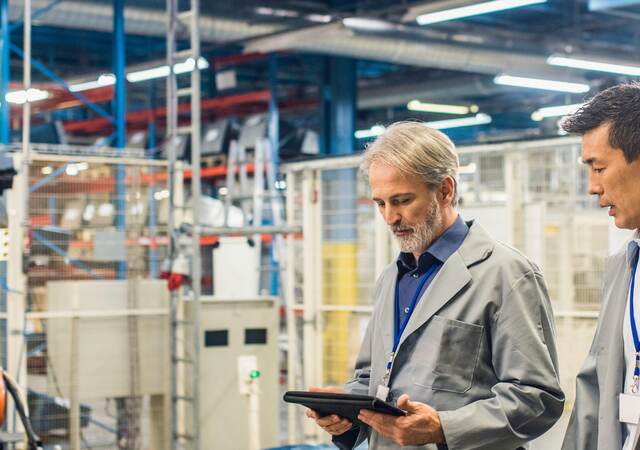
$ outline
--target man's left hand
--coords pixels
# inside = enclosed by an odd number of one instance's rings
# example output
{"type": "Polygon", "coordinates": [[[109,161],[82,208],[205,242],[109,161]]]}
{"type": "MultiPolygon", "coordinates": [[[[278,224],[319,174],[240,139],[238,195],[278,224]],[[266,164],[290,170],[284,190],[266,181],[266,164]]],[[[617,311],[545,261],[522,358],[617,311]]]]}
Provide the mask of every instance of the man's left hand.
{"type": "Polygon", "coordinates": [[[367,410],[361,410],[358,419],[371,427],[377,432],[389,438],[401,446],[414,445],[422,445],[430,443],[444,443],[444,436],[439,417],[435,409],[423,403],[410,401],[407,394],[403,394],[398,400],[397,407],[406,411],[408,415],[399,417],[367,410]]]}

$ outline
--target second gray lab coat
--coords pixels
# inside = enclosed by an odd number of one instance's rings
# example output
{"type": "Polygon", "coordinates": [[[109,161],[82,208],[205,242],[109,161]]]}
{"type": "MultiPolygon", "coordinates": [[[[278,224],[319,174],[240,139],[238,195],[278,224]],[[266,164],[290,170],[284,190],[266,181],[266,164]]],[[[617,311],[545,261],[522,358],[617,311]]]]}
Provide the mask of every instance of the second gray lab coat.
{"type": "MultiPolygon", "coordinates": [[[[592,345],[577,378],[576,385],[576,399],[563,444],[562,450],[621,450],[623,443],[622,425],[619,421],[619,395],[622,391],[625,371],[623,333],[622,329],[632,272],[625,249],[605,260],[604,286],[598,323],[592,345]]],[[[637,232],[636,239],[640,236],[637,232]]]]}
{"type": "MultiPolygon", "coordinates": [[[[526,447],[526,442],[540,435],[552,426],[563,412],[564,396],[559,384],[553,317],[546,287],[538,268],[517,251],[495,240],[477,223],[470,223],[470,231],[461,246],[445,263],[421,298],[404,332],[394,361],[389,385],[394,399],[407,392],[411,400],[428,404],[438,410],[447,444],[448,449],[512,450],[526,447]]],[[[394,329],[394,292],[397,276],[397,267],[394,261],[381,275],[375,289],[375,306],[356,364],[355,376],[346,386],[347,392],[374,395],[383,377],[387,361],[392,349],[394,329]]],[[[348,433],[333,439],[340,448],[351,448],[369,437],[369,448],[373,450],[402,448],[390,440],[363,425],[354,444],[348,433]]],[[[436,449],[435,444],[427,446],[407,448],[436,449]]]]}

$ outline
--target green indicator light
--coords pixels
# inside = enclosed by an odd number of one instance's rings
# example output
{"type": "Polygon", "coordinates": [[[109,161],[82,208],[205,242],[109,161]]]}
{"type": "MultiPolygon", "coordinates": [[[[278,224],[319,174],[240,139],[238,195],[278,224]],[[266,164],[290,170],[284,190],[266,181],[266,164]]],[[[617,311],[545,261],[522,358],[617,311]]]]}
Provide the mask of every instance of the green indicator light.
{"type": "Polygon", "coordinates": [[[250,375],[250,378],[253,379],[259,378],[261,374],[260,371],[256,370],[252,370],[249,375],[250,375]]]}

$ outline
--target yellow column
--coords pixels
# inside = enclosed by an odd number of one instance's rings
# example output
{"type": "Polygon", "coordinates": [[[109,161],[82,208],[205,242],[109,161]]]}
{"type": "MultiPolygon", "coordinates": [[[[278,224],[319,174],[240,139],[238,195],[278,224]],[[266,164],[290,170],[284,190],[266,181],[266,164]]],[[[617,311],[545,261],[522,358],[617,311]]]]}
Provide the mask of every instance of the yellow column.
{"type": "MultiPolygon", "coordinates": [[[[358,293],[358,287],[357,246],[356,242],[329,242],[323,244],[323,304],[328,305],[357,305],[358,293]]],[[[325,357],[323,379],[325,385],[340,385],[350,378],[353,368],[349,366],[349,350],[350,320],[353,315],[350,311],[330,312],[325,314],[325,327],[323,331],[323,348],[325,357]]]]}

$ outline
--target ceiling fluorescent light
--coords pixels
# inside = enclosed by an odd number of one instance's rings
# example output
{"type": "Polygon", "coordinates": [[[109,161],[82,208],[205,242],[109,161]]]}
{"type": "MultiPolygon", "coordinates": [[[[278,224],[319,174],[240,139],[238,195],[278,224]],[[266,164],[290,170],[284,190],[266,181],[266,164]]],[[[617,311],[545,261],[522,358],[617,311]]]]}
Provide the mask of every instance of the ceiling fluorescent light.
{"type": "Polygon", "coordinates": [[[24,90],[9,92],[5,95],[6,102],[17,104],[23,104],[27,102],[34,102],[46,99],[49,97],[49,93],[46,91],[34,88],[31,88],[26,91],[24,90]]]}
{"type": "Polygon", "coordinates": [[[492,119],[488,114],[479,113],[474,116],[464,118],[444,120],[439,121],[425,122],[425,125],[435,129],[445,129],[461,127],[482,125],[491,123],[492,119]]]}
{"type": "Polygon", "coordinates": [[[528,88],[573,93],[584,93],[589,92],[590,88],[589,84],[566,82],[533,78],[505,75],[499,75],[494,78],[494,83],[501,85],[505,85],[528,88]]]}
{"type": "Polygon", "coordinates": [[[127,80],[132,83],[154,79],[168,76],[170,72],[168,65],[132,72],[126,75],[127,80]]]}
{"type": "Polygon", "coordinates": [[[256,13],[260,15],[270,16],[277,17],[290,17],[292,18],[299,17],[300,14],[296,11],[292,10],[266,7],[257,7],[255,10],[256,13]]]}
{"type": "Polygon", "coordinates": [[[360,17],[349,17],[342,20],[343,25],[349,28],[366,31],[386,31],[394,29],[393,25],[383,20],[370,18],[360,17]]]}
{"type": "Polygon", "coordinates": [[[535,121],[540,121],[545,118],[550,117],[564,116],[575,113],[585,103],[579,103],[577,104],[563,105],[548,107],[541,108],[535,111],[531,115],[531,119],[535,121]]]}
{"type": "Polygon", "coordinates": [[[425,25],[489,13],[511,9],[527,6],[535,4],[545,3],[548,0],[496,0],[485,2],[454,8],[422,14],[416,17],[416,22],[420,25],[425,25]]]}
{"type": "Polygon", "coordinates": [[[385,127],[381,125],[375,125],[370,128],[371,129],[357,130],[355,134],[356,139],[363,139],[367,138],[376,137],[383,133],[385,131],[385,127]]]}
{"type": "Polygon", "coordinates": [[[478,113],[478,106],[476,105],[464,106],[458,105],[438,104],[421,102],[417,100],[413,100],[407,103],[407,109],[412,111],[451,114],[463,115],[471,113],[478,113]]]}
{"type": "Polygon", "coordinates": [[[107,86],[114,85],[116,81],[115,75],[111,74],[103,74],[99,76],[97,80],[81,83],[74,84],[69,86],[69,90],[72,92],[76,92],[103,87],[107,86]]]}
{"type": "MultiPolygon", "coordinates": [[[[157,67],[128,73],[126,76],[127,80],[132,83],[165,77],[169,76],[169,66],[167,65],[157,67]]],[[[189,58],[181,63],[176,63],[174,66],[174,73],[179,74],[191,72],[195,67],[195,63],[193,58],[189,58]]],[[[198,68],[202,70],[208,68],[209,64],[205,58],[200,57],[198,61],[198,68]]]]}
{"type": "Polygon", "coordinates": [[[567,57],[556,55],[552,55],[547,59],[547,63],[551,65],[581,69],[586,70],[605,72],[633,76],[640,76],[640,66],[625,65],[610,63],[602,61],[596,61],[585,59],[567,57]]]}
{"type": "Polygon", "coordinates": [[[333,16],[329,15],[317,14],[309,14],[304,16],[305,19],[311,21],[311,22],[322,23],[327,23],[331,22],[333,16]]]}

